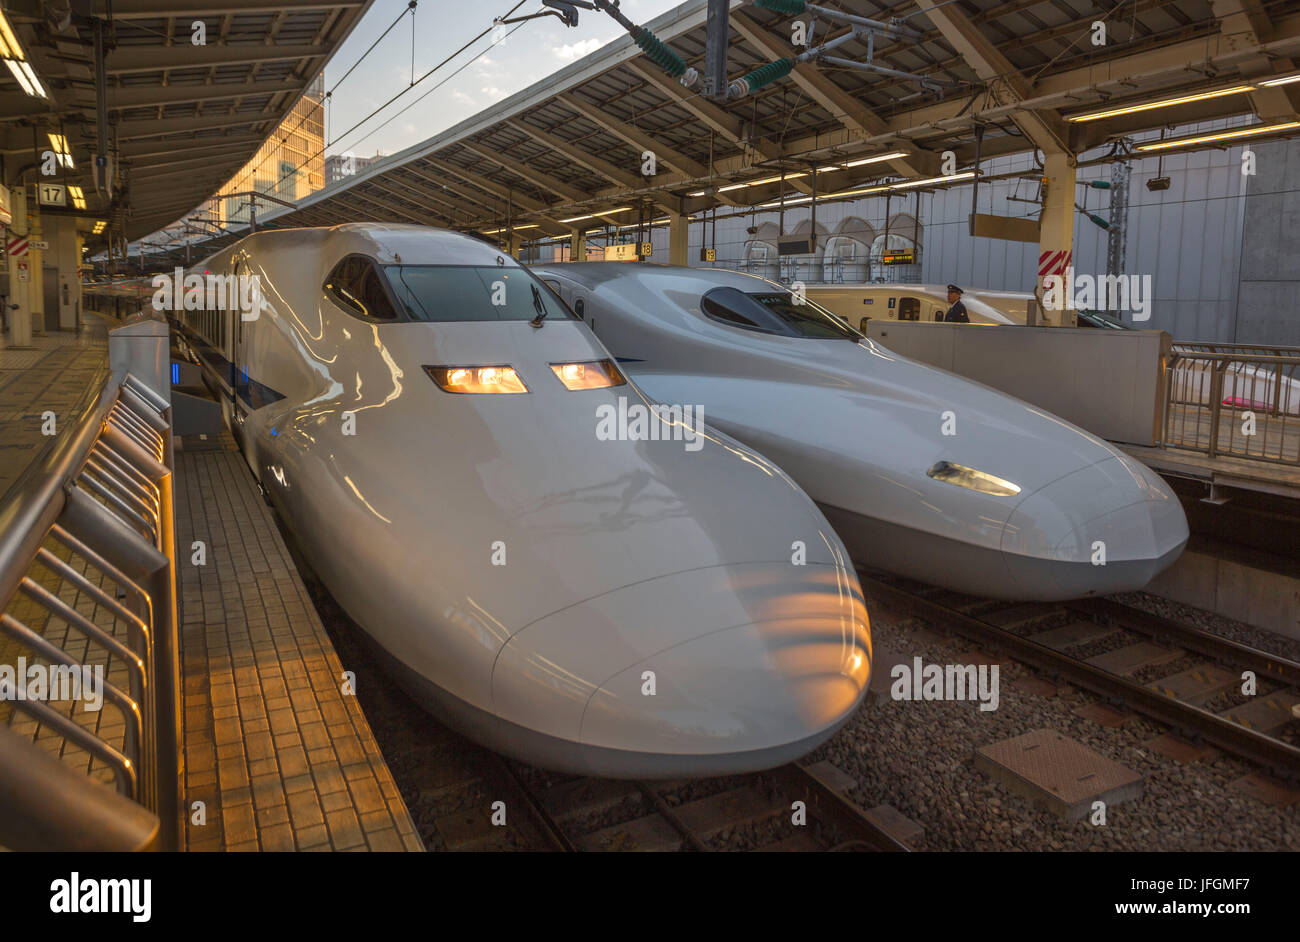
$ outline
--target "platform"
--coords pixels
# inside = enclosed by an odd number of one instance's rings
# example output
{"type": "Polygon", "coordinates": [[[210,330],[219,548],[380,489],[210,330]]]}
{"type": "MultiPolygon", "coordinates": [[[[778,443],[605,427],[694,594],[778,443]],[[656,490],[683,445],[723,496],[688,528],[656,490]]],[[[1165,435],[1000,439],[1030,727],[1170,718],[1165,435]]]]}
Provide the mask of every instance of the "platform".
{"type": "Polygon", "coordinates": [[[42,432],[42,414],[48,411],[55,412],[56,431],[78,411],[79,406],[102,387],[108,368],[108,350],[104,325],[92,314],[93,323],[80,333],[54,332],[35,336],[29,348],[0,348],[0,499],[35,459],[36,455],[52,438],[42,432]]]}
{"type": "Polygon", "coordinates": [[[184,727],[184,804],[206,803],[207,825],[187,821],[185,839],[188,850],[424,850],[356,697],[342,693],[343,668],[242,457],[227,443],[217,450],[177,451],[176,515],[182,616],[181,639],[184,727]],[[206,565],[192,565],[194,540],[206,544],[206,565]]]}
{"type": "Polygon", "coordinates": [[[1114,443],[1118,447],[1159,473],[1198,480],[1212,486],[1228,487],[1261,492],[1289,498],[1300,498],[1300,466],[1222,455],[1211,457],[1205,454],[1179,448],[1147,447],[1114,443]]]}

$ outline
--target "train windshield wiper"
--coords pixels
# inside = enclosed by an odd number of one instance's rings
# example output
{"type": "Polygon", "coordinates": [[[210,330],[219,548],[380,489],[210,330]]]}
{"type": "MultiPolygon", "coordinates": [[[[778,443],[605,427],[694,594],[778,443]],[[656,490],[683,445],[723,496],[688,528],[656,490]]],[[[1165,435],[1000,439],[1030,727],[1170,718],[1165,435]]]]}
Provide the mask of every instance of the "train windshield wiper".
{"type": "Polygon", "coordinates": [[[542,300],[541,295],[536,284],[531,285],[533,303],[534,307],[537,312],[537,316],[530,321],[530,325],[536,328],[541,328],[548,313],[542,300]]]}

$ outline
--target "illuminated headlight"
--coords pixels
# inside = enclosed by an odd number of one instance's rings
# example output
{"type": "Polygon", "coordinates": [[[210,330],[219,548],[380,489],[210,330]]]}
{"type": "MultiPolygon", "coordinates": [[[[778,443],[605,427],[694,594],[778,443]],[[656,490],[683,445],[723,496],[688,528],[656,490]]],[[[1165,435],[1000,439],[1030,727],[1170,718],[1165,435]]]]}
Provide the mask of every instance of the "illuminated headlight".
{"type": "Polygon", "coordinates": [[[1013,483],[983,471],[946,461],[939,461],[926,472],[930,478],[996,496],[1013,496],[1020,493],[1020,487],[1013,483]]]}
{"type": "Polygon", "coordinates": [[[439,387],[448,392],[462,394],[489,394],[494,393],[513,394],[528,393],[527,388],[511,366],[489,366],[443,367],[426,366],[425,370],[439,387]]]}
{"type": "Polygon", "coordinates": [[[551,368],[564,385],[571,390],[602,388],[623,385],[626,381],[614,363],[609,358],[596,361],[551,364],[551,368]]]}

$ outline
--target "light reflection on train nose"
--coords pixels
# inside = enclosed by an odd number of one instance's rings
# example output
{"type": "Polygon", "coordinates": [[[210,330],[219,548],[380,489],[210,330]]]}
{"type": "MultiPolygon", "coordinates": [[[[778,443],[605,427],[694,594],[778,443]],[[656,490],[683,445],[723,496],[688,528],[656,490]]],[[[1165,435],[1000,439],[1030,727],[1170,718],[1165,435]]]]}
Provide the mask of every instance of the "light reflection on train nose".
{"type": "Polygon", "coordinates": [[[660,653],[628,668],[603,684],[589,702],[583,715],[581,737],[583,745],[679,754],[752,752],[802,740],[835,726],[852,712],[862,695],[869,676],[870,655],[864,623],[856,622],[846,638],[838,618],[817,617],[753,623],[711,633],[660,653]],[[646,673],[654,673],[654,695],[646,695],[646,673]]]}
{"type": "MultiPolygon", "coordinates": [[[[737,738],[738,750],[799,740],[839,719],[856,704],[868,677],[871,655],[867,616],[856,578],[830,565],[793,566],[787,563],[752,563],[687,571],[628,586],[542,618],[515,634],[499,653],[493,675],[494,705],[502,714],[548,735],[577,737],[590,721],[597,730],[608,710],[587,707],[614,694],[625,720],[610,720],[608,746],[628,749],[625,724],[630,722],[634,737],[674,738],[667,730],[696,728],[713,713],[721,726],[696,738],[701,751],[716,747],[718,738],[737,738]],[[657,672],[649,687],[643,671],[657,672]]],[[[685,744],[679,752],[698,751],[685,744]]]]}

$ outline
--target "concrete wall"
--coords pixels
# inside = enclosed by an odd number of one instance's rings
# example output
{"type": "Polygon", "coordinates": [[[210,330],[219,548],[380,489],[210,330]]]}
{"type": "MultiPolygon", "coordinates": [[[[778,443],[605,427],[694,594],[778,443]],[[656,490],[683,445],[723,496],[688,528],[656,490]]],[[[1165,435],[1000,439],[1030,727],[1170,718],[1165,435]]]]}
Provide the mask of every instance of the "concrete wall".
{"type": "Polygon", "coordinates": [[[1019,398],[1110,441],[1149,446],[1157,443],[1164,397],[1161,364],[1170,354],[1170,338],[1165,332],[1099,330],[1088,328],[1030,327],[979,328],[953,324],[872,320],[867,325],[867,336],[899,354],[976,381],[1019,398]]]}
{"type": "Polygon", "coordinates": [[[1235,340],[1244,343],[1300,345],[1300,237],[1300,192],[1296,189],[1300,176],[1300,139],[1267,143],[1256,146],[1257,174],[1250,178],[1245,201],[1246,213],[1240,248],[1240,277],[1235,340]]]}

